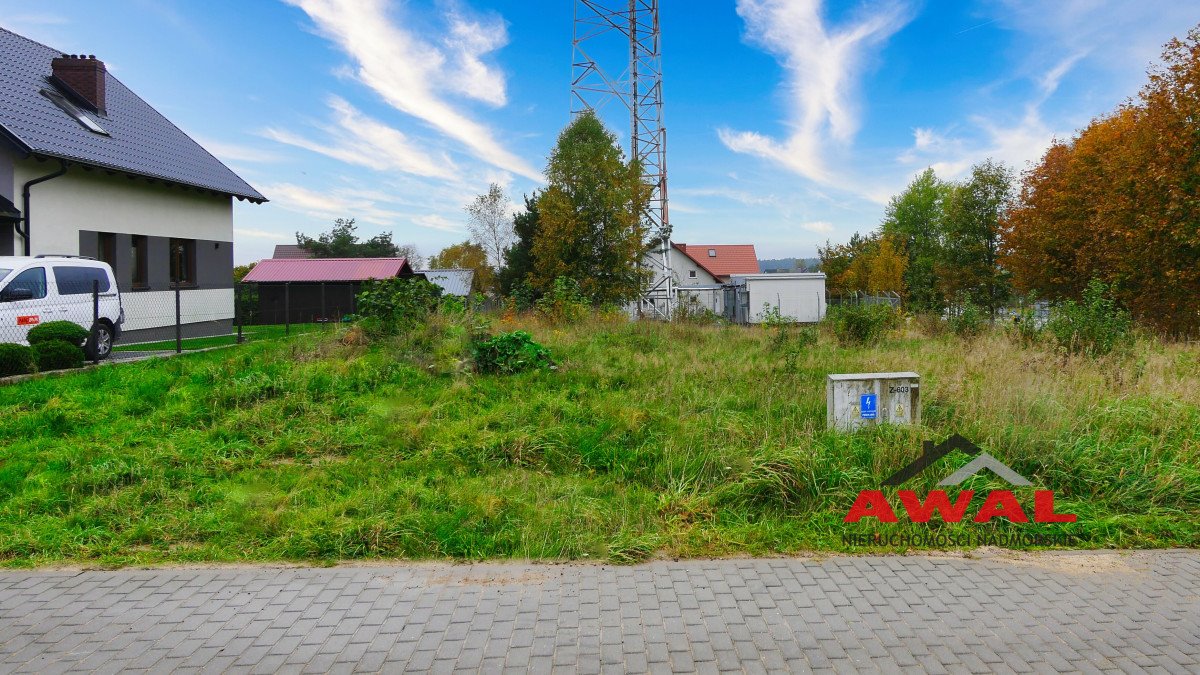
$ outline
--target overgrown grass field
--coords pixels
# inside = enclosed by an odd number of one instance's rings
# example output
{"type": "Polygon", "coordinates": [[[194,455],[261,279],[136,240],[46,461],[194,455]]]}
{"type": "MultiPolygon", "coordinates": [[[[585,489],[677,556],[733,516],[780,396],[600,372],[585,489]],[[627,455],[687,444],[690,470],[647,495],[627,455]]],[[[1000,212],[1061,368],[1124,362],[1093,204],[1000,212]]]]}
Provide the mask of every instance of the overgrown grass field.
{"type": "MultiPolygon", "coordinates": [[[[1143,339],[1128,353],[1098,359],[1060,355],[1046,347],[1019,347],[997,332],[969,340],[904,328],[875,347],[843,348],[825,334],[813,346],[780,337],[773,329],[603,320],[556,328],[527,318],[497,320],[497,328],[525,328],[551,349],[559,368],[514,375],[478,375],[463,361],[464,321],[438,317],[416,333],[363,346],[343,344],[344,328],[171,359],[103,368],[0,388],[0,560],[11,567],[68,562],[115,564],[163,562],[515,557],[629,562],[652,556],[706,556],[842,550],[842,533],[907,531],[929,527],[941,532],[1069,532],[1085,547],[1197,546],[1200,533],[1200,348],[1143,339]],[[1079,514],[1075,524],[844,525],[842,521],[859,490],[872,488],[920,453],[922,439],[939,440],[960,432],[1058,498],[1058,510],[1079,514]],[[914,370],[922,376],[923,426],[836,433],[825,430],[825,376],[830,373],[914,370]]],[[[964,461],[952,454],[904,487],[924,492],[964,461]]],[[[1009,486],[989,474],[960,486],[981,493],[1009,486]]],[[[1018,488],[1026,505],[1033,488],[1018,488]]]]}

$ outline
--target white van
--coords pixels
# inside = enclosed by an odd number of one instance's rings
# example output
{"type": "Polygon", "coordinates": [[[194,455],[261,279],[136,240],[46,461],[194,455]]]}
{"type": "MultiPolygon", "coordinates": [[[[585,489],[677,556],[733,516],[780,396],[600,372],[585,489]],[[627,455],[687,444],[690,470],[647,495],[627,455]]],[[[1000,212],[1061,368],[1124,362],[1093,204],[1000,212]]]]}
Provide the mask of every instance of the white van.
{"type": "Polygon", "coordinates": [[[0,342],[27,344],[27,332],[34,326],[52,321],[71,321],[92,332],[95,340],[89,340],[85,346],[89,358],[108,359],[115,341],[119,339],[124,313],[115,278],[108,264],[90,258],[66,256],[37,256],[33,257],[0,257],[0,342]],[[98,286],[98,319],[94,319],[93,286],[98,286]]]}

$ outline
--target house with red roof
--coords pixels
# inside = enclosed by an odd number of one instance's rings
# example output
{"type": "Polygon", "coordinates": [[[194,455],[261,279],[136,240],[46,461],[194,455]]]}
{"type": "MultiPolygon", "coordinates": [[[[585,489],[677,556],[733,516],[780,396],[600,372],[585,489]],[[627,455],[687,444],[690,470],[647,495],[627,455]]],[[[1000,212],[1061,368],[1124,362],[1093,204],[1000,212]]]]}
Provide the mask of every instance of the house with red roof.
{"type": "Polygon", "coordinates": [[[752,244],[689,244],[672,242],[669,252],[674,285],[679,303],[693,310],[705,309],[717,314],[725,314],[725,286],[730,283],[734,275],[757,274],[760,270],[755,249],[752,244]]]}
{"type": "Polygon", "coordinates": [[[698,286],[710,286],[728,283],[734,274],[758,274],[760,270],[754,244],[724,244],[704,245],[677,243],[672,243],[672,267],[677,277],[676,284],[683,287],[698,286]]]}

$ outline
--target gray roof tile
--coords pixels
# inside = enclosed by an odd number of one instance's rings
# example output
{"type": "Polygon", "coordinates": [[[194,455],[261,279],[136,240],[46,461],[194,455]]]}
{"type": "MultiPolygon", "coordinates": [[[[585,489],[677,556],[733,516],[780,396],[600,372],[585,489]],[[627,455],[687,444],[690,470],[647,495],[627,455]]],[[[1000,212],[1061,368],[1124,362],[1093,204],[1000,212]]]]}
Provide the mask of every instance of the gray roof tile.
{"type": "Polygon", "coordinates": [[[110,135],[106,136],[89,131],[40,92],[50,87],[51,61],[63,53],[0,28],[0,127],[29,152],[215,191],[259,202],[266,198],[124,85],[110,73],[106,74],[106,114],[92,116],[110,135]]]}

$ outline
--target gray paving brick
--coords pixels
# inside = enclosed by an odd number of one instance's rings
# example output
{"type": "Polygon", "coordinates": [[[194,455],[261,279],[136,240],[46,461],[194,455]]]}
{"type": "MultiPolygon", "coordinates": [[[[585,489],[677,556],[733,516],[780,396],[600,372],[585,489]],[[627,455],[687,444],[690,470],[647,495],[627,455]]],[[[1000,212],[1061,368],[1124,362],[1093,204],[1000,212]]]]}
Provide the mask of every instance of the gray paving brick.
{"type": "Polygon", "coordinates": [[[1200,664],[1200,553],[1188,550],[1121,554],[1122,573],[1071,574],[1069,561],[1039,565],[1036,556],[1019,564],[999,556],[976,559],[893,557],[667,562],[620,568],[577,566],[548,568],[511,564],[459,566],[433,565],[320,569],[130,570],[108,572],[0,571],[0,671],[24,672],[166,670],[185,672],[294,672],[413,671],[680,672],[816,670],[834,672],[917,670],[928,672],[1047,672],[1055,670],[1111,670],[1119,672],[1193,672],[1200,664]]]}

